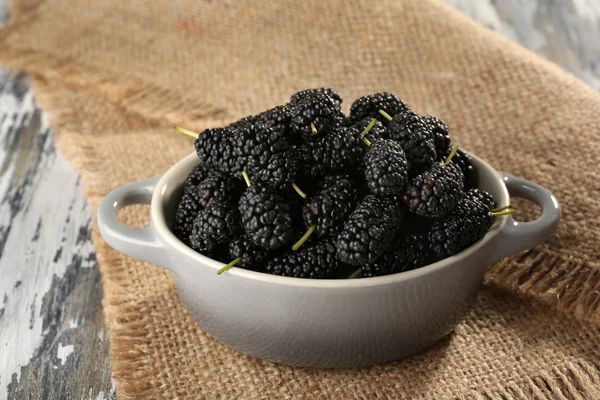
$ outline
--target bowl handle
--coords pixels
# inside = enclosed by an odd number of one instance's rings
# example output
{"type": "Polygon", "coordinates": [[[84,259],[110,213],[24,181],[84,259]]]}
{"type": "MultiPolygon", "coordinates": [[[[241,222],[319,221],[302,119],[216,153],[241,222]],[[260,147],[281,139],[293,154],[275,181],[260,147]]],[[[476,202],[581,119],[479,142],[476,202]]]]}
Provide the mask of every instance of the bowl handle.
{"type": "Polygon", "coordinates": [[[155,187],[161,176],[157,176],[122,186],[109,193],[101,202],[98,211],[98,225],[101,236],[111,247],[131,257],[163,266],[165,259],[164,244],[152,223],[144,228],[131,228],[120,223],[116,216],[118,210],[126,206],[136,204],[150,204],[155,187]]]}
{"type": "Polygon", "coordinates": [[[538,219],[530,222],[520,222],[516,221],[509,215],[505,224],[498,236],[499,243],[496,248],[498,249],[492,256],[492,263],[511,255],[530,249],[539,244],[547,240],[556,230],[560,219],[561,213],[560,205],[553,194],[545,188],[532,182],[503,173],[500,174],[511,197],[519,197],[532,201],[541,207],[542,213],[538,219]]]}

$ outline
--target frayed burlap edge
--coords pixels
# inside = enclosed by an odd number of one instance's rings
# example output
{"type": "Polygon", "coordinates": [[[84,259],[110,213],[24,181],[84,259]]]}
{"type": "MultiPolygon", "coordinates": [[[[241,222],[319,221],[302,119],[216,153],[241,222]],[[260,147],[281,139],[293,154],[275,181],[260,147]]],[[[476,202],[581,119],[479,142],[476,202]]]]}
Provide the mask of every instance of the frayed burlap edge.
{"type": "Polygon", "coordinates": [[[542,371],[537,377],[529,377],[520,382],[510,382],[505,386],[491,387],[461,395],[457,398],[462,399],[492,400],[501,399],[509,400],[526,399],[584,400],[600,398],[600,373],[593,364],[585,361],[577,361],[575,362],[568,362],[566,367],[561,368],[553,366],[547,371],[542,371]]]}
{"type": "MultiPolygon", "coordinates": [[[[597,323],[598,317],[600,280],[596,271],[583,261],[568,259],[543,249],[533,249],[498,264],[491,269],[486,278],[486,283],[496,289],[516,293],[521,297],[551,306],[580,320],[597,323]]],[[[148,366],[153,362],[150,355],[136,349],[136,345],[149,341],[136,296],[127,296],[127,281],[121,255],[104,243],[94,223],[92,238],[98,253],[103,282],[119,283],[119,292],[103,297],[104,312],[108,320],[112,321],[108,328],[113,366],[113,376],[117,383],[117,392],[120,398],[152,398],[156,392],[152,385],[152,380],[158,373],[148,366]]],[[[600,397],[600,371],[590,362],[577,360],[560,367],[553,366],[533,377],[525,377],[522,381],[472,391],[461,395],[460,399],[492,399],[503,398],[508,400],[527,398],[544,399],[587,399],[600,397]]],[[[82,179],[91,212],[95,214],[101,200],[111,189],[97,163],[97,150],[83,139],[84,133],[73,133],[79,120],[73,111],[65,107],[59,87],[54,87],[43,80],[34,79],[32,85],[40,102],[48,113],[55,129],[69,134],[59,136],[58,144],[62,153],[73,162],[82,175],[82,179]]]]}
{"type": "Polygon", "coordinates": [[[586,261],[573,258],[565,259],[565,255],[560,255],[548,250],[542,245],[513,257],[508,258],[493,266],[487,274],[485,283],[492,288],[518,294],[521,298],[535,301],[555,308],[580,320],[596,324],[600,323],[600,272],[586,261]]]}
{"type": "MultiPolygon", "coordinates": [[[[107,325],[107,335],[109,339],[111,360],[117,395],[122,399],[145,398],[155,398],[151,379],[158,375],[157,371],[149,367],[153,361],[150,355],[138,350],[136,346],[151,340],[139,310],[139,299],[135,296],[127,296],[128,280],[122,260],[122,255],[107,245],[100,235],[97,224],[94,218],[91,237],[94,244],[101,273],[104,294],[102,300],[103,310],[106,320],[111,322],[107,325]],[[107,287],[116,288],[118,293],[113,292],[107,295],[107,287]]],[[[64,156],[73,162],[77,170],[81,173],[84,190],[91,213],[95,215],[103,196],[112,189],[105,180],[104,175],[97,163],[96,149],[82,140],[82,135],[65,130],[78,121],[63,105],[59,96],[57,103],[53,102],[52,90],[45,85],[36,84],[35,79],[32,85],[37,97],[50,117],[55,130],[64,130],[65,135],[57,135],[58,148],[64,156]]]]}

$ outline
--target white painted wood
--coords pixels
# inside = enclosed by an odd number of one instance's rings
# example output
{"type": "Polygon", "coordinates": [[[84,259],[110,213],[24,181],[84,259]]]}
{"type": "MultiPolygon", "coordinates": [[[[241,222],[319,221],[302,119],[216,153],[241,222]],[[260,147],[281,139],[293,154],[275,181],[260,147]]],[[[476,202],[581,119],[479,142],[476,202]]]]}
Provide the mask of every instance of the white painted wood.
{"type": "Polygon", "coordinates": [[[595,0],[444,0],[487,27],[543,56],[584,81],[597,90],[600,90],[600,1],[595,0]]]}
{"type": "Polygon", "coordinates": [[[22,81],[24,77],[2,71],[0,75],[0,177],[0,399],[15,396],[37,394],[44,397],[68,393],[112,396],[107,346],[81,341],[81,337],[91,336],[95,341],[105,342],[104,329],[97,323],[97,315],[100,310],[100,288],[95,286],[96,294],[90,298],[96,303],[90,304],[85,291],[77,292],[78,286],[89,287],[90,276],[99,274],[93,246],[89,237],[91,219],[77,174],[72,164],[60,157],[56,150],[47,118],[36,105],[31,91],[27,90],[22,81]],[[76,382],[91,371],[77,370],[74,365],[90,367],[99,362],[105,367],[104,373],[76,382]],[[45,379],[31,379],[39,361],[45,363],[45,379]],[[103,350],[103,359],[91,359],[96,353],[92,344],[103,350]],[[94,387],[82,387],[77,385],[94,383],[94,387]]]}

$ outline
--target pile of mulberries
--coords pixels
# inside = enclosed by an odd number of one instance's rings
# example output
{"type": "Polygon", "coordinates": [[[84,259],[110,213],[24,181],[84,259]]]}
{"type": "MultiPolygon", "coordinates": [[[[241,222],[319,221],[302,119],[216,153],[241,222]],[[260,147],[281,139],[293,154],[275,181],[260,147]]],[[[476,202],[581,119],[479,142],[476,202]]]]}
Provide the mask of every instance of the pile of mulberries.
{"type": "Polygon", "coordinates": [[[343,98],[330,87],[304,90],[293,94],[288,103],[276,106],[259,114],[247,116],[224,127],[207,129],[196,135],[182,128],[178,130],[196,137],[195,148],[199,161],[182,184],[180,201],[174,215],[172,229],[177,238],[199,253],[226,263],[219,274],[231,268],[242,268],[264,273],[297,278],[320,279],[366,278],[400,273],[422,267],[458,253],[482,238],[493,224],[495,215],[508,213],[503,206],[498,213],[492,195],[477,188],[476,174],[471,157],[451,142],[449,128],[439,117],[419,115],[392,93],[376,93],[361,97],[353,102],[348,117],[342,111],[343,98]]]}

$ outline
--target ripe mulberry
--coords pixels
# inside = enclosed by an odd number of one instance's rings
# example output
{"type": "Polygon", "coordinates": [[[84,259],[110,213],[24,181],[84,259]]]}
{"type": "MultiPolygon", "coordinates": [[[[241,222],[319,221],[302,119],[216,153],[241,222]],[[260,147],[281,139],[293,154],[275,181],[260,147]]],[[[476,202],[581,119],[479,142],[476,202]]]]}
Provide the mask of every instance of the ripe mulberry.
{"type": "Polygon", "coordinates": [[[463,196],[463,188],[464,188],[462,171],[456,165],[451,163],[447,165],[441,162],[433,165],[431,169],[424,172],[413,179],[409,185],[407,190],[402,199],[407,203],[410,211],[427,218],[439,218],[444,216],[454,209],[463,196]]]}
{"type": "Polygon", "coordinates": [[[337,256],[340,261],[355,266],[359,266],[375,262],[390,246],[402,222],[402,215],[398,201],[392,197],[381,198],[373,195],[368,195],[349,216],[336,240],[337,256]]]}

